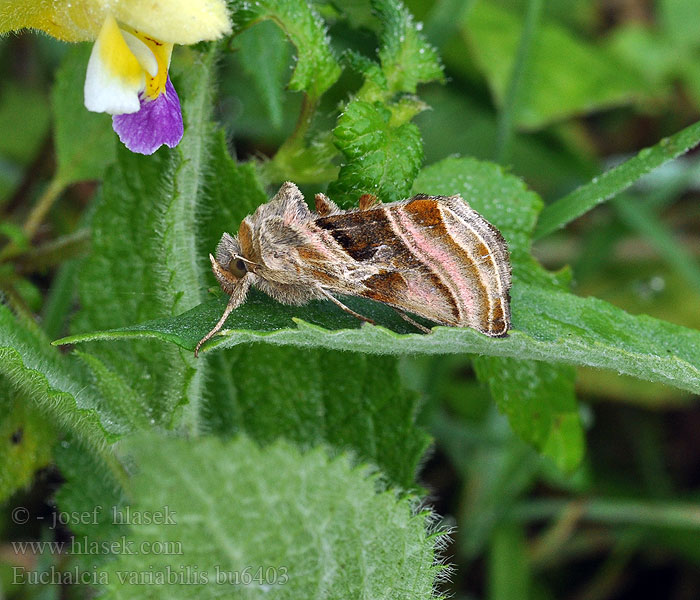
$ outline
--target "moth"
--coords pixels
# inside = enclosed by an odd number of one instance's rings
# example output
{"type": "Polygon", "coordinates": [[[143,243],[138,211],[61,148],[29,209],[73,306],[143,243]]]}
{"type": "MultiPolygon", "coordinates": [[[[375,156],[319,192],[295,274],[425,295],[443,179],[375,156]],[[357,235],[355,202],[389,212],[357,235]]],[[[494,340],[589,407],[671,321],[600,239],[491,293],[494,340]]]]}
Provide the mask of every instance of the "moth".
{"type": "Polygon", "coordinates": [[[222,316],[212,329],[196,346],[195,357],[204,343],[220,331],[231,312],[243,303],[251,284],[283,304],[301,305],[315,299],[328,299],[343,310],[363,321],[375,322],[346,306],[336,295],[360,296],[387,304],[418,329],[430,333],[428,329],[409,316],[408,312],[445,325],[473,328],[492,337],[506,336],[510,326],[510,301],[511,271],[507,246],[500,232],[475,211],[459,196],[436,196],[418,195],[404,201],[382,204],[372,195],[360,196],[358,209],[342,211],[325,194],[315,195],[315,213],[310,211],[295,183],[285,182],[273,199],[242,220],[237,236],[224,233],[216,250],[216,257],[209,255],[214,275],[230,299],[222,316]]]}

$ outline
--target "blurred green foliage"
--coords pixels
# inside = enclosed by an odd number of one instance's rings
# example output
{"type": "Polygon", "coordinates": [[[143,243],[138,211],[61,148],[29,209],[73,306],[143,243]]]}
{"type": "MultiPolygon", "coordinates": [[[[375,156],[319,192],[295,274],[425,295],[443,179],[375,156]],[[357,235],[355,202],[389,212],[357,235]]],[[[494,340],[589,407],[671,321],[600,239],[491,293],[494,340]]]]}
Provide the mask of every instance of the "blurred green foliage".
{"type": "MultiPolygon", "coordinates": [[[[292,582],[272,588],[278,597],[548,599],[692,598],[700,594],[698,394],[700,387],[699,165],[695,152],[676,158],[700,142],[700,1],[495,0],[229,1],[235,32],[225,41],[175,49],[170,73],[181,96],[186,127],[181,145],[143,158],[121,148],[106,116],[86,112],[80,99],[90,44],[69,47],[31,32],[0,38],[0,425],[0,594],[13,598],[58,598],[61,586],[18,585],[12,568],[106,575],[95,587],[109,597],[137,597],[117,574],[143,572],[144,557],[102,550],[94,554],[19,552],[16,541],[173,542],[183,545],[181,554],[146,552],[151,572],[181,571],[183,563],[199,574],[283,566],[292,582]],[[190,351],[219,315],[225,299],[208,294],[216,286],[206,259],[220,238],[288,179],[299,183],[308,198],[322,190],[347,208],[368,191],[389,202],[417,193],[459,194],[501,230],[509,244],[513,266],[513,331],[508,340],[490,340],[473,331],[443,328],[421,336],[380,304],[348,302],[392,330],[360,326],[327,302],[287,308],[254,293],[197,361],[190,351]],[[160,511],[167,504],[179,514],[175,526],[115,524],[110,510],[160,511]],[[54,515],[89,513],[100,505],[100,518],[50,527],[54,515]],[[53,348],[49,342],[64,335],[80,349],[53,348]]],[[[268,597],[266,585],[224,587],[198,584],[135,587],[150,597],[268,597]]],[[[63,586],[65,597],[90,597],[92,585],[63,586]]]]}

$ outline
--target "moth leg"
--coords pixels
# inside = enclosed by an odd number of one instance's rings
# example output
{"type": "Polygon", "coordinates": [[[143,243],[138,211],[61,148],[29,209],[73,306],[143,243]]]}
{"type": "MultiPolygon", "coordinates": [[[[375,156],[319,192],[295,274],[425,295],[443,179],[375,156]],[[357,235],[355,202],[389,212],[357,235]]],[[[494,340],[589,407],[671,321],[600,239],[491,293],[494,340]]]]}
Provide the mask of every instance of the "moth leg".
{"type": "Polygon", "coordinates": [[[241,305],[245,299],[249,288],[253,281],[253,277],[252,273],[248,272],[239,280],[233,289],[228,303],[221,317],[214,327],[198,342],[193,353],[196,359],[198,357],[199,351],[203,344],[217,334],[222,328],[232,311],[241,305]]]}
{"type": "Polygon", "coordinates": [[[373,325],[376,325],[375,321],[356,312],[351,309],[344,304],[323,288],[319,287],[319,289],[323,295],[334,303],[346,312],[359,319],[360,320],[367,322],[373,325]]]}
{"type": "Polygon", "coordinates": [[[428,328],[419,323],[409,316],[404,312],[398,309],[394,308],[394,309],[402,318],[422,332],[428,334],[433,332],[428,328]]]}

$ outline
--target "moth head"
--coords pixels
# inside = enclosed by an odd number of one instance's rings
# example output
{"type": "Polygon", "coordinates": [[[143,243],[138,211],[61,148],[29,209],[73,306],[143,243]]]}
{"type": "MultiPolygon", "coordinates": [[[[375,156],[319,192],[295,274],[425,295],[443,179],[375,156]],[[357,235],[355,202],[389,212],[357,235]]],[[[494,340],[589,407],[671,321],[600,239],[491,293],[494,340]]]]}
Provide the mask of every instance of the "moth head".
{"type": "Polygon", "coordinates": [[[210,259],[212,263],[212,269],[223,290],[227,293],[231,294],[236,284],[245,274],[249,270],[245,261],[241,256],[241,249],[238,240],[234,237],[227,233],[224,233],[216,249],[216,258],[210,255],[210,259]]]}

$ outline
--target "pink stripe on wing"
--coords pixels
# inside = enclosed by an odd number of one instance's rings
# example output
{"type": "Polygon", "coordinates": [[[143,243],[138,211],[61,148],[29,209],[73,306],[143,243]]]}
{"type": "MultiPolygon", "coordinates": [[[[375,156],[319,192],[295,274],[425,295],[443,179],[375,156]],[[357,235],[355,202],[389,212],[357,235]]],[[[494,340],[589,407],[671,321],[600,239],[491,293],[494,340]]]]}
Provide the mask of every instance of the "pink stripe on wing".
{"type": "Polygon", "coordinates": [[[439,243],[435,235],[425,236],[426,228],[416,225],[401,207],[391,207],[387,212],[397,234],[408,248],[412,249],[420,259],[427,263],[431,270],[440,274],[441,279],[452,295],[456,302],[460,315],[460,320],[470,316],[476,311],[472,286],[462,273],[462,269],[451,253],[439,243]],[[462,314],[466,308],[467,315],[462,314]]]}

